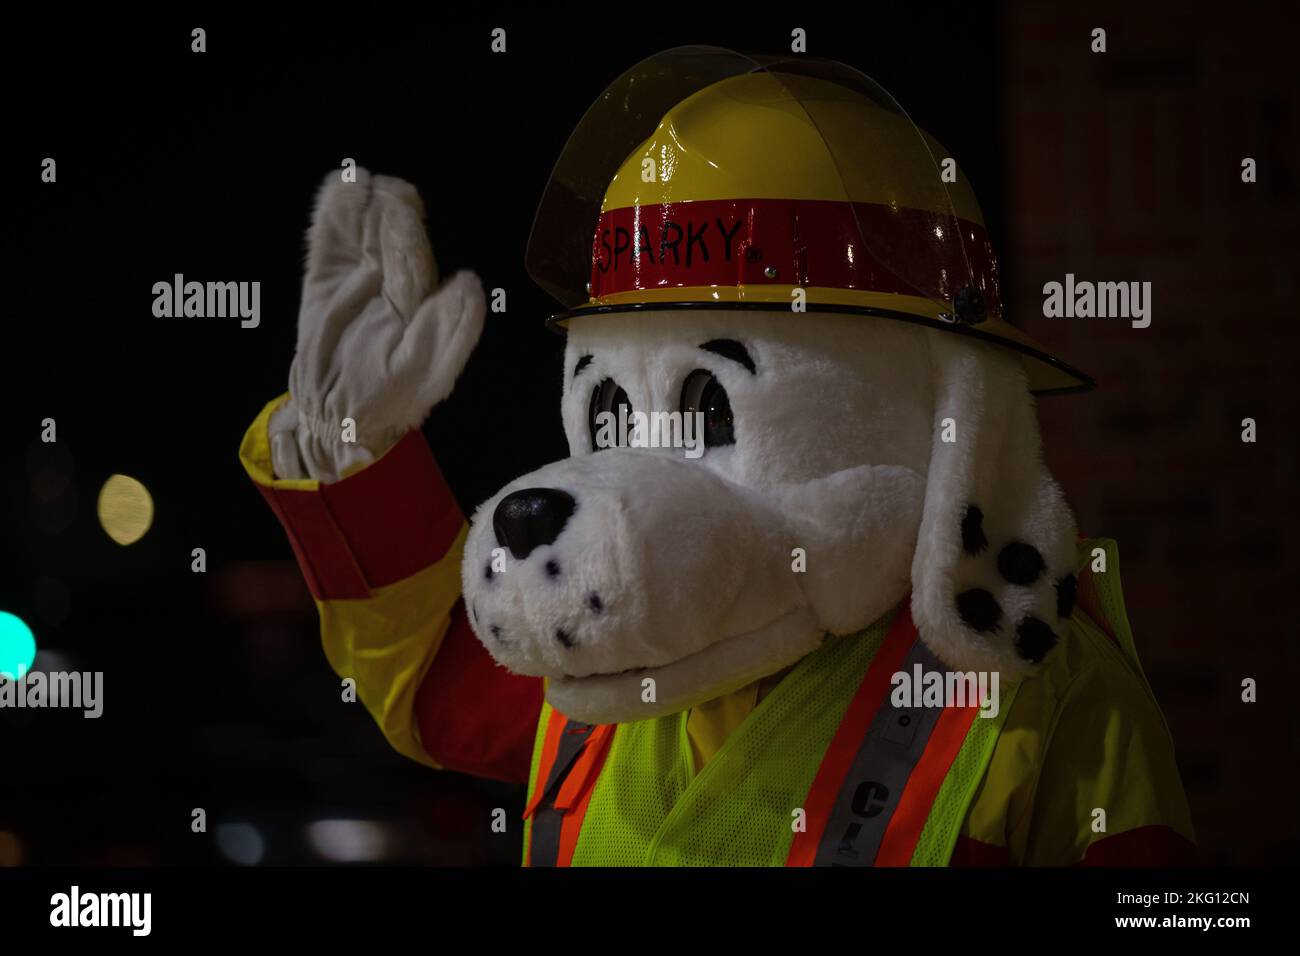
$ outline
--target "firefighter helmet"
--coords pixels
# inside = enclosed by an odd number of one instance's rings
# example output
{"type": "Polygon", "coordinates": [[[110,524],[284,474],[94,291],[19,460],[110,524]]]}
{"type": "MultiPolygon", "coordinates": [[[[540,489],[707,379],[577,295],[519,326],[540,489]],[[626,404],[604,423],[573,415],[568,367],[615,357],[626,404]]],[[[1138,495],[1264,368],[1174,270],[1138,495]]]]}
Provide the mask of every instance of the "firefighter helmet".
{"type": "Polygon", "coordinates": [[[544,192],[529,242],[527,265],[530,275],[567,308],[549,321],[560,329],[574,316],[639,310],[788,308],[878,316],[923,324],[992,342],[1021,354],[1033,392],[1085,391],[1094,381],[1051,355],[1004,319],[996,261],[976,198],[964,174],[935,139],[917,127],[882,87],[842,64],[807,57],[762,60],[714,47],[684,47],[651,57],[625,73],[594,103],[572,134],[544,192]]]}

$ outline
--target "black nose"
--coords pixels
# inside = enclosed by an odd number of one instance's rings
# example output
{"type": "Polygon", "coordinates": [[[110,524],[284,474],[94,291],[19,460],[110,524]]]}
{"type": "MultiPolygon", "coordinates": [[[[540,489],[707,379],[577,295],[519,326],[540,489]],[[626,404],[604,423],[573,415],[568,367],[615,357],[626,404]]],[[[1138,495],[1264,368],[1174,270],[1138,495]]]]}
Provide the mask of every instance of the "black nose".
{"type": "Polygon", "coordinates": [[[506,496],[497,506],[493,515],[493,526],[498,543],[507,548],[516,560],[524,560],[536,547],[553,543],[560,534],[576,507],[575,499],[564,491],[548,488],[531,488],[514,492],[506,496]]]}

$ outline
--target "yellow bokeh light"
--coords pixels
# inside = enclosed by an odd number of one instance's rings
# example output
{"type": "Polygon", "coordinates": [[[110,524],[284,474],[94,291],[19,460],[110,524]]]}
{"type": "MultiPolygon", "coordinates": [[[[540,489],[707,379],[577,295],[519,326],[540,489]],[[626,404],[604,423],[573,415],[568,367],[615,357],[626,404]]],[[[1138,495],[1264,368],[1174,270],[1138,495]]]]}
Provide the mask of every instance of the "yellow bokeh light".
{"type": "Polygon", "coordinates": [[[110,538],[121,545],[130,545],[141,539],[151,526],[153,517],[153,503],[150,494],[142,483],[126,475],[115,474],[110,476],[101,489],[98,500],[97,511],[101,525],[110,538]]]}

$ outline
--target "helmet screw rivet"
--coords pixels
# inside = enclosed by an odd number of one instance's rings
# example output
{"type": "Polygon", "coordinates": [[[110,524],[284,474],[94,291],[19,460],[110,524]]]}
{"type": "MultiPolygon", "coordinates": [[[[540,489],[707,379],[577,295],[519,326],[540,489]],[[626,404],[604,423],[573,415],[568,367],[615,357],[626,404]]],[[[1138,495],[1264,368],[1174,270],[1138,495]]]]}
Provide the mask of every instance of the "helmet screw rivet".
{"type": "Polygon", "coordinates": [[[592,285],[590,281],[585,284],[585,289],[588,296],[590,296],[592,291],[592,285]]]}
{"type": "Polygon", "coordinates": [[[957,293],[953,302],[953,310],[956,321],[961,324],[973,325],[983,322],[987,316],[985,300],[979,289],[971,285],[962,287],[957,293]]]}
{"type": "Polygon", "coordinates": [[[773,266],[767,266],[764,270],[765,277],[769,279],[775,279],[778,274],[777,268],[773,266]]]}

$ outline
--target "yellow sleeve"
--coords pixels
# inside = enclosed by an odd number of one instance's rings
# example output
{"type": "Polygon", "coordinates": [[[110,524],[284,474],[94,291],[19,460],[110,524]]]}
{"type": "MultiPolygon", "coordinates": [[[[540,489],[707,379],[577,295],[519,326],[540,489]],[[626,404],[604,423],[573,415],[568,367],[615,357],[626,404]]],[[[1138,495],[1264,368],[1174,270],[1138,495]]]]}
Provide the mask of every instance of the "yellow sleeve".
{"type": "Polygon", "coordinates": [[[460,597],[460,566],[465,532],[464,527],[449,551],[431,566],[392,585],[378,589],[367,599],[318,600],[322,640],[327,661],[338,675],[355,679],[357,695],[391,745],[404,755],[434,768],[440,767],[427,752],[421,740],[415,714],[416,694],[448,631],[451,610],[460,597]]]}
{"type": "Polygon", "coordinates": [[[1038,780],[1032,812],[1020,822],[1020,832],[1012,835],[1012,843],[1022,845],[1023,862],[1034,866],[1081,862],[1131,865],[1178,862],[1194,841],[1190,814],[1176,764],[1173,745],[1162,716],[1143,678],[1129,666],[1120,649],[1083,614],[1073,622],[1082,643],[1089,646],[1089,661],[1070,684],[1058,706],[1038,780]]]}
{"type": "Polygon", "coordinates": [[[270,416],[288,396],[269,402],[247,431],[239,454],[246,470],[283,525],[319,610],[326,659],[340,677],[355,681],[357,695],[394,749],[428,766],[438,766],[423,746],[415,710],[419,687],[447,633],[453,610],[460,598],[460,562],[466,531],[465,521],[418,429],[411,432],[377,461],[335,483],[274,478],[268,433],[270,416]]]}
{"type": "Polygon", "coordinates": [[[1195,862],[1194,833],[1169,731],[1140,666],[1123,602],[1117,547],[1111,539],[1091,539],[1079,545],[1085,570],[1079,584],[1080,598],[1058,647],[1048,656],[1040,673],[1020,683],[987,768],[960,831],[972,860],[990,863],[1040,865],[1129,865],[1195,862]],[[1095,574],[1086,569],[1098,550],[1105,552],[1107,570],[1095,574]]]}

